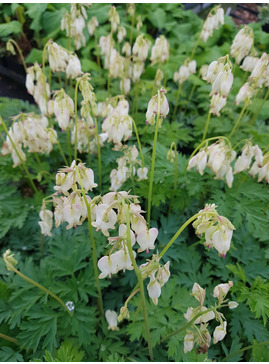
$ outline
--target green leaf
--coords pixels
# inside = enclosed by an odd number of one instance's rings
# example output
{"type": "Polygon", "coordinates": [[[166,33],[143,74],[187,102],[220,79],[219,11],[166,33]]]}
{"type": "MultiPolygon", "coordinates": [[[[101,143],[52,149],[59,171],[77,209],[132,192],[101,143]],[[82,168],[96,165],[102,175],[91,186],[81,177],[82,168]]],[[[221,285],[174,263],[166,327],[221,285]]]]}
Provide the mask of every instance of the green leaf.
{"type": "MultiPolygon", "coordinates": [[[[269,362],[269,344],[265,345],[254,345],[252,349],[252,361],[257,362],[269,362]]],[[[254,344],[258,343],[257,342],[255,339],[254,344]]]]}
{"type": "Polygon", "coordinates": [[[166,22],[166,14],[164,10],[160,8],[157,8],[156,10],[151,13],[149,13],[148,17],[152,24],[158,28],[159,30],[163,28],[166,22]]]}
{"type": "Polygon", "coordinates": [[[23,362],[24,360],[23,356],[18,352],[14,351],[13,349],[9,347],[3,346],[0,350],[0,357],[2,362],[23,362]]]}
{"type": "Polygon", "coordinates": [[[30,29],[35,30],[33,31],[39,32],[42,28],[42,23],[41,18],[47,7],[47,4],[45,3],[39,3],[37,4],[26,4],[26,5],[28,8],[26,14],[33,20],[30,25],[30,29]]]}
{"type": "Polygon", "coordinates": [[[6,37],[10,35],[12,35],[13,36],[18,34],[21,33],[22,29],[21,23],[19,21],[15,21],[16,20],[12,21],[8,22],[10,23],[0,24],[0,37],[6,37]]]}
{"type": "Polygon", "coordinates": [[[33,63],[35,62],[42,63],[42,57],[43,51],[35,48],[32,48],[31,52],[28,55],[26,59],[26,62],[29,63],[33,63]]]}

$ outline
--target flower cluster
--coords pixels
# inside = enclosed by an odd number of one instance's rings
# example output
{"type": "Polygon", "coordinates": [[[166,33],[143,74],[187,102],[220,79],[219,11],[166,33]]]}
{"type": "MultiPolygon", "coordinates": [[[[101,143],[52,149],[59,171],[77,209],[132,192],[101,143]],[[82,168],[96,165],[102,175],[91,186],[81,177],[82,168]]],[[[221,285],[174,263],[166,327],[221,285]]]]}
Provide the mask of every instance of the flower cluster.
{"type": "Polygon", "coordinates": [[[175,82],[179,82],[179,84],[181,84],[187,80],[190,76],[196,72],[196,62],[195,60],[191,60],[187,58],[182,66],[180,67],[178,72],[175,72],[173,77],[174,81],[175,82]]]}
{"type": "Polygon", "coordinates": [[[247,82],[241,87],[236,97],[235,103],[238,104],[241,102],[250,103],[253,96],[258,89],[264,86],[269,87],[269,56],[264,52],[261,58],[251,57],[246,57],[241,68],[246,71],[250,71],[251,73],[249,77],[247,82]]]}
{"type": "Polygon", "coordinates": [[[155,42],[154,46],[152,48],[150,60],[151,60],[152,64],[159,63],[163,63],[169,60],[169,44],[166,38],[162,35],[156,39],[155,42]]]}
{"type": "Polygon", "coordinates": [[[188,170],[196,167],[201,176],[206,166],[210,168],[214,174],[216,179],[225,179],[227,184],[231,189],[233,181],[233,173],[231,163],[236,157],[236,152],[232,149],[230,145],[226,144],[224,140],[222,139],[217,142],[209,146],[210,147],[201,148],[199,152],[194,156],[190,160],[188,164],[188,170]]]}
{"type": "Polygon", "coordinates": [[[200,214],[194,222],[193,225],[196,231],[197,235],[205,234],[205,240],[204,245],[210,248],[214,247],[218,251],[220,256],[224,258],[227,252],[230,248],[231,238],[232,240],[233,231],[235,228],[229,220],[223,216],[218,215],[215,204],[210,205],[206,205],[204,209],[199,212],[200,214]]]}
{"type": "MultiPolygon", "coordinates": [[[[126,224],[126,215],[122,204],[126,204],[130,218],[131,227],[130,232],[130,241],[132,248],[137,241],[139,246],[138,253],[145,251],[149,252],[149,249],[154,249],[158,231],[155,227],[148,229],[147,224],[142,214],[143,213],[136,197],[128,195],[129,194],[123,191],[121,192],[112,192],[107,194],[102,197],[102,202],[95,208],[96,221],[91,224],[101,231],[104,235],[109,236],[109,230],[114,229],[117,221],[119,225],[118,232],[118,236],[112,237],[108,237],[109,244],[112,246],[107,255],[99,259],[98,266],[101,272],[98,278],[104,278],[117,273],[121,270],[133,270],[132,258],[135,259],[137,253],[133,250],[131,251],[132,257],[129,256],[130,250],[128,247],[128,230],[126,224]]],[[[148,294],[156,305],[161,292],[161,288],[167,281],[170,275],[168,262],[163,266],[159,265],[159,260],[157,256],[153,256],[153,259],[147,263],[140,266],[143,278],[150,277],[150,282],[148,286],[148,294]]]]}
{"type": "Polygon", "coordinates": [[[70,13],[66,12],[61,22],[61,30],[65,30],[66,32],[67,37],[69,37],[74,40],[75,49],[80,49],[82,44],[84,47],[86,43],[85,41],[85,37],[83,33],[83,31],[85,27],[85,21],[88,17],[84,6],[80,4],[71,4],[71,6],[70,13]]]}
{"type": "Polygon", "coordinates": [[[49,85],[46,81],[46,78],[37,62],[36,63],[35,61],[34,66],[27,68],[26,83],[26,87],[28,91],[33,97],[35,101],[38,105],[42,114],[46,115],[48,112],[47,107],[47,103],[50,97],[50,90],[49,85]]]}
{"type": "Polygon", "coordinates": [[[159,104],[159,127],[161,127],[163,119],[166,118],[166,117],[169,112],[169,105],[167,100],[165,96],[166,91],[163,87],[156,95],[151,98],[148,104],[146,115],[146,124],[154,125],[155,123],[156,116],[158,113],[158,102],[159,104]]]}
{"type": "Polygon", "coordinates": [[[224,300],[229,290],[233,286],[233,282],[229,281],[230,282],[220,284],[215,287],[212,296],[218,299],[218,304],[209,308],[203,306],[206,294],[206,290],[201,287],[198,283],[194,283],[192,290],[192,295],[199,303],[201,305],[195,308],[189,307],[184,316],[188,322],[189,322],[196,318],[191,325],[191,329],[187,329],[184,339],[184,353],[191,351],[196,346],[200,347],[202,352],[206,353],[210,347],[211,337],[208,327],[208,322],[214,319],[220,324],[215,327],[213,334],[213,344],[215,344],[223,339],[227,332],[227,322],[223,314],[217,311],[218,308],[227,306],[232,309],[237,307],[238,303],[231,301],[226,304],[227,300],[224,300]]]}
{"type": "MultiPolygon", "coordinates": [[[[55,207],[54,212],[55,226],[59,227],[61,223],[68,222],[67,229],[81,225],[84,220],[88,217],[87,204],[94,204],[89,196],[86,195],[87,205],[83,197],[82,188],[85,194],[97,186],[94,182],[94,174],[92,169],[85,167],[83,163],[76,164],[74,160],[70,167],[61,168],[56,175],[56,184],[54,188],[57,192],[52,195],[52,201],[55,207]]],[[[51,201],[44,200],[40,214],[41,222],[39,223],[43,234],[51,236],[50,232],[53,224],[52,221],[53,213],[46,209],[46,203],[51,201]]]]}
{"type": "Polygon", "coordinates": [[[53,106],[53,111],[60,128],[64,131],[65,130],[70,127],[70,124],[71,118],[74,114],[74,103],[72,98],[65,93],[63,89],[60,90],[55,92],[54,95],[54,99],[50,101],[50,105],[51,109],[53,106]]]}
{"type": "Polygon", "coordinates": [[[220,111],[226,104],[226,100],[227,96],[231,89],[233,82],[232,66],[228,55],[225,56],[220,58],[219,57],[218,61],[213,61],[209,66],[207,72],[206,78],[205,78],[207,82],[212,84],[212,89],[210,95],[212,97],[210,107],[210,112],[214,115],[220,116],[220,111]]]}
{"type": "Polygon", "coordinates": [[[252,145],[251,141],[248,141],[244,146],[242,149],[242,153],[241,154],[236,161],[234,167],[234,174],[247,170],[249,168],[252,161],[253,156],[255,156],[255,161],[254,163],[255,165],[253,169],[254,170],[257,168],[262,168],[263,162],[263,155],[261,149],[256,145],[252,146],[252,145]]]}
{"type": "Polygon", "coordinates": [[[237,34],[235,37],[231,46],[230,55],[234,58],[235,58],[236,63],[239,64],[241,63],[242,59],[248,55],[250,51],[254,41],[253,37],[254,37],[253,31],[250,27],[245,25],[237,34]]]}
{"type": "MultiPolygon", "coordinates": [[[[143,274],[143,278],[149,277],[150,281],[148,285],[147,284],[147,289],[149,296],[152,300],[152,301],[156,306],[158,303],[158,299],[161,295],[161,289],[164,285],[169,279],[170,275],[170,271],[169,269],[170,265],[170,261],[169,261],[164,265],[160,265],[157,255],[153,255],[153,258],[147,263],[141,265],[140,268],[143,274]]],[[[157,232],[153,231],[152,233],[154,234],[157,232]]]]}
{"type": "Polygon", "coordinates": [[[128,139],[132,136],[132,118],[128,115],[129,109],[129,105],[128,101],[124,100],[120,100],[116,107],[108,108],[108,113],[105,119],[102,124],[102,131],[108,135],[108,142],[113,141],[117,150],[119,150],[122,146],[122,140],[126,141],[128,139]]]}
{"type": "Polygon", "coordinates": [[[138,151],[135,145],[131,146],[132,147],[127,147],[124,151],[124,156],[117,159],[118,167],[117,169],[113,169],[110,174],[111,182],[111,186],[110,191],[117,191],[123,184],[128,178],[133,178],[136,172],[140,180],[148,179],[147,178],[148,167],[137,168],[137,172],[135,166],[137,165],[141,165],[141,161],[137,160],[138,155],[138,151]]]}
{"type": "Polygon", "coordinates": [[[218,29],[219,23],[223,25],[224,25],[224,10],[220,7],[214,7],[208,15],[206,20],[204,23],[202,30],[200,34],[200,38],[205,42],[206,42],[208,38],[212,36],[214,29],[218,29]]]}
{"type": "Polygon", "coordinates": [[[56,131],[49,127],[48,119],[43,115],[37,115],[33,113],[25,114],[22,113],[12,119],[15,121],[9,129],[9,134],[10,138],[7,136],[5,141],[2,147],[2,154],[5,155],[11,153],[14,164],[14,167],[18,166],[21,162],[14,148],[10,139],[11,138],[16,147],[18,153],[24,162],[26,158],[23,148],[28,148],[28,152],[33,153],[37,152],[42,154],[51,152],[53,145],[57,143],[57,135],[56,131]]]}

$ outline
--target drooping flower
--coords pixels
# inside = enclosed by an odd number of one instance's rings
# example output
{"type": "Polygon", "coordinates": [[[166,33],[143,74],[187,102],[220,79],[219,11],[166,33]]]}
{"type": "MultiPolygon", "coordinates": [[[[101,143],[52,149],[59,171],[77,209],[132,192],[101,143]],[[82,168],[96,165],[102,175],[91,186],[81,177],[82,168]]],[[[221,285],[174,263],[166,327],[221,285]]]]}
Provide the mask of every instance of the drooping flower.
{"type": "Polygon", "coordinates": [[[108,327],[109,330],[116,331],[120,329],[117,326],[117,318],[118,316],[116,312],[112,310],[106,310],[105,315],[107,321],[109,326],[108,327]]]}

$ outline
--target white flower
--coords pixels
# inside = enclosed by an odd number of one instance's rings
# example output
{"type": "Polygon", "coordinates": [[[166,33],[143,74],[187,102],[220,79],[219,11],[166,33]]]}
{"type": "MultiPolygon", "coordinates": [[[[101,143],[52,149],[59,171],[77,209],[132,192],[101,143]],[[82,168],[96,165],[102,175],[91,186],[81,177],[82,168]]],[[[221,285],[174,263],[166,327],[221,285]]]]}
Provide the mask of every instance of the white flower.
{"type": "Polygon", "coordinates": [[[113,209],[108,210],[109,205],[103,204],[101,204],[96,207],[96,221],[92,222],[92,226],[96,227],[98,232],[100,229],[105,236],[109,236],[108,228],[109,229],[113,229],[115,228],[115,224],[117,220],[117,215],[113,209]]]}
{"type": "Polygon", "coordinates": [[[252,72],[256,64],[259,59],[260,58],[256,57],[247,56],[244,60],[242,65],[239,67],[245,71],[250,72],[252,72]]]}
{"type": "Polygon", "coordinates": [[[39,226],[40,224],[42,234],[46,236],[52,236],[51,231],[53,223],[52,216],[53,218],[53,214],[50,210],[44,209],[42,209],[39,214],[42,221],[39,221],[39,226]]]}
{"type": "Polygon", "coordinates": [[[201,150],[201,151],[191,158],[188,164],[188,166],[187,170],[189,170],[196,166],[198,171],[201,174],[199,175],[203,175],[203,172],[206,166],[207,158],[207,152],[206,154],[205,150],[201,150]]]}
{"type": "Polygon", "coordinates": [[[189,333],[191,334],[186,334],[184,338],[184,353],[186,353],[192,350],[194,346],[194,337],[193,333],[189,333]]]}
{"type": "Polygon", "coordinates": [[[149,250],[150,249],[155,249],[154,243],[158,235],[158,229],[154,228],[150,228],[152,229],[141,231],[137,236],[137,242],[140,246],[140,249],[139,247],[138,252],[146,251],[147,253],[149,250]]]}
{"type": "MultiPolygon", "coordinates": [[[[157,94],[151,98],[148,104],[148,106],[146,114],[146,123],[150,123],[148,124],[153,125],[155,124],[155,118],[158,112],[158,94],[157,94]]],[[[161,88],[160,93],[160,109],[159,107],[160,116],[159,127],[161,127],[162,120],[166,117],[169,112],[169,105],[167,100],[165,96],[166,90],[161,88]]]]}
{"type": "Polygon", "coordinates": [[[230,309],[234,309],[238,307],[239,304],[237,302],[233,301],[229,301],[228,304],[228,305],[230,309]]]}
{"type": "Polygon", "coordinates": [[[115,253],[116,254],[112,254],[109,256],[105,256],[99,259],[99,260],[97,264],[98,268],[101,270],[101,274],[99,276],[100,279],[104,278],[108,275],[110,279],[111,278],[111,274],[113,274],[117,273],[119,269],[118,268],[121,263],[120,260],[121,258],[119,254],[115,253]]]}
{"type": "Polygon", "coordinates": [[[160,297],[161,293],[161,286],[157,279],[155,278],[153,274],[151,274],[150,279],[150,281],[147,287],[148,293],[154,304],[157,305],[158,303],[158,298],[160,297]]]}
{"type": "Polygon", "coordinates": [[[161,36],[157,38],[153,47],[152,48],[151,56],[150,61],[151,59],[152,64],[154,64],[158,62],[163,63],[169,60],[169,44],[166,38],[162,35],[161,36]]]}
{"type": "Polygon", "coordinates": [[[66,76],[67,78],[71,78],[73,79],[77,77],[81,74],[81,66],[78,56],[74,54],[69,57],[69,60],[66,69],[66,76]]]}
{"type": "Polygon", "coordinates": [[[109,326],[108,325],[108,329],[114,331],[120,329],[117,326],[117,316],[118,316],[116,312],[111,310],[106,310],[105,315],[107,321],[109,326]]]}
{"type": "Polygon", "coordinates": [[[133,55],[135,60],[141,61],[145,61],[148,55],[149,47],[150,49],[151,44],[150,40],[143,34],[140,34],[136,39],[136,40],[133,47],[133,55]]]}
{"type": "Polygon", "coordinates": [[[147,179],[148,169],[147,167],[142,167],[144,168],[138,168],[137,171],[137,176],[139,177],[138,181],[145,180],[147,179]]]}
{"type": "Polygon", "coordinates": [[[213,297],[220,299],[218,300],[223,300],[232,286],[233,286],[233,282],[231,281],[227,282],[229,283],[221,284],[217,285],[214,289],[213,293],[213,297]]]}
{"type": "Polygon", "coordinates": [[[250,51],[253,44],[253,30],[249,27],[245,25],[237,34],[235,37],[231,46],[231,50],[230,52],[231,56],[235,58],[237,64],[240,64],[243,58],[248,55],[250,51]]]}
{"type": "Polygon", "coordinates": [[[226,333],[227,322],[225,320],[222,325],[217,326],[214,331],[213,336],[214,337],[213,342],[215,344],[219,341],[220,341],[225,337],[226,333]]]}
{"type": "Polygon", "coordinates": [[[87,25],[88,31],[91,36],[94,34],[95,30],[99,25],[99,23],[96,17],[92,17],[90,21],[89,21],[87,25]]]}
{"type": "MultiPolygon", "coordinates": [[[[92,169],[88,168],[86,169],[81,169],[80,172],[81,181],[84,189],[85,189],[86,193],[88,190],[92,191],[92,189],[98,186],[95,182],[94,184],[94,173],[92,169]]],[[[79,182],[78,178],[77,177],[77,182],[79,182]]]]}
{"type": "Polygon", "coordinates": [[[194,283],[192,290],[192,294],[200,303],[202,305],[204,301],[205,297],[205,291],[206,293],[205,289],[202,288],[198,283],[194,283]]]}
{"type": "Polygon", "coordinates": [[[50,67],[53,72],[64,71],[66,70],[67,63],[69,58],[67,51],[65,50],[55,42],[50,42],[47,48],[49,55],[49,63],[50,67]]]}

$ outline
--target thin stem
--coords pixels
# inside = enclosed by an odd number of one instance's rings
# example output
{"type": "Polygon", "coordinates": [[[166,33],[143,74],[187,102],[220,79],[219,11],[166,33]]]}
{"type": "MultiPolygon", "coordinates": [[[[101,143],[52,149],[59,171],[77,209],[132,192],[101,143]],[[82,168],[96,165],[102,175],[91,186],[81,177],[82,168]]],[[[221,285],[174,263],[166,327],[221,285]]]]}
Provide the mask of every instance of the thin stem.
{"type": "Polygon", "coordinates": [[[97,34],[96,28],[95,27],[94,32],[95,45],[96,51],[97,63],[99,70],[100,75],[102,74],[101,67],[100,59],[98,49],[97,34]]]}
{"type": "Polygon", "coordinates": [[[201,212],[199,212],[186,221],[178,230],[172,238],[161,252],[159,255],[159,259],[161,259],[166,252],[171,246],[181,233],[187,226],[199,216],[201,215],[201,212]]]}
{"type": "Polygon", "coordinates": [[[230,134],[229,133],[229,138],[231,138],[231,137],[234,133],[237,128],[244,113],[247,106],[248,106],[248,102],[245,102],[245,103],[238,117],[230,134]]]}
{"type": "Polygon", "coordinates": [[[40,235],[40,247],[41,259],[43,257],[44,253],[44,237],[42,233],[40,235]]]}
{"type": "Polygon", "coordinates": [[[131,27],[130,34],[129,42],[132,47],[132,44],[133,32],[135,17],[135,12],[134,10],[134,15],[132,17],[131,27]]]}
{"type": "Polygon", "coordinates": [[[101,195],[102,187],[102,172],[101,155],[100,140],[98,130],[98,125],[96,116],[94,117],[95,127],[97,143],[98,160],[98,164],[99,180],[99,191],[101,195]]]}
{"type": "Polygon", "coordinates": [[[130,227],[130,215],[128,207],[127,207],[125,202],[124,199],[122,203],[125,211],[126,220],[127,232],[127,247],[130,258],[139,284],[141,299],[142,309],[143,307],[144,320],[146,331],[147,340],[150,359],[152,361],[154,361],[154,359],[151,341],[150,335],[150,331],[147,312],[146,307],[146,300],[145,296],[143,280],[142,273],[138,267],[132,250],[131,238],[130,227]]]}
{"type": "Polygon", "coordinates": [[[174,183],[173,190],[169,205],[168,216],[169,216],[171,209],[172,202],[174,201],[174,198],[177,186],[178,173],[177,156],[177,150],[176,145],[173,141],[172,146],[173,150],[174,148],[175,153],[174,170],[174,183]]]}
{"type": "Polygon", "coordinates": [[[177,109],[178,107],[178,103],[180,95],[180,94],[182,87],[183,84],[181,83],[179,83],[179,86],[177,92],[176,98],[175,105],[172,117],[172,122],[174,121],[176,114],[177,109]]]}
{"type": "Polygon", "coordinates": [[[140,154],[140,156],[142,163],[142,169],[144,166],[144,160],[141,144],[137,128],[136,123],[132,117],[132,121],[134,128],[137,140],[140,154]]]}
{"type": "Polygon", "coordinates": [[[63,301],[55,294],[43,286],[36,282],[30,278],[26,276],[19,271],[13,266],[12,265],[12,270],[22,278],[31,284],[35,286],[41,290],[48,294],[60,303],[64,309],[68,312],[69,316],[72,317],[73,315],[68,309],[63,301]]]}
{"type": "Polygon", "coordinates": [[[151,208],[152,191],[153,185],[154,170],[155,166],[155,160],[156,150],[158,131],[159,127],[160,111],[160,92],[158,89],[158,100],[157,115],[157,119],[155,127],[155,131],[153,147],[152,158],[151,170],[149,186],[148,201],[147,220],[148,224],[150,224],[151,208]]]}
{"type": "Polygon", "coordinates": [[[203,137],[202,141],[204,141],[206,138],[208,128],[211,114],[209,110],[208,114],[207,119],[205,126],[204,133],[203,132],[203,137]]]}
{"type": "Polygon", "coordinates": [[[193,95],[194,91],[196,87],[196,86],[197,85],[193,84],[190,94],[188,98],[188,101],[184,109],[185,111],[187,109],[189,105],[193,95]]]}
{"type": "Polygon", "coordinates": [[[138,81],[136,81],[135,86],[135,114],[134,119],[137,120],[138,103],[138,81]]]}
{"type": "Polygon", "coordinates": [[[264,97],[264,98],[261,103],[257,111],[253,117],[250,122],[250,125],[254,125],[259,114],[263,106],[269,95],[269,87],[268,89],[264,97]]]}
{"type": "Polygon", "coordinates": [[[198,318],[203,315],[209,312],[214,311],[213,309],[208,309],[205,311],[199,312],[198,314],[193,317],[193,319],[192,319],[183,326],[177,330],[169,334],[162,339],[161,339],[160,343],[162,343],[169,339],[171,337],[177,334],[182,331],[184,331],[194,323],[197,319],[198,318]]]}
{"type": "Polygon", "coordinates": [[[218,136],[214,137],[208,138],[202,141],[194,150],[189,158],[189,161],[201,147],[201,146],[209,141],[213,140],[222,139],[226,140],[230,146],[232,148],[231,144],[228,138],[227,138],[223,136],[218,136]]]}
{"type": "Polygon", "coordinates": [[[38,152],[34,152],[34,156],[37,162],[40,169],[41,171],[42,167],[41,162],[37,153],[38,152]]]}
{"type": "Polygon", "coordinates": [[[66,130],[67,132],[67,143],[69,158],[69,164],[71,164],[72,160],[71,144],[70,139],[70,130],[68,126],[66,130]]]}
{"type": "Polygon", "coordinates": [[[19,344],[18,340],[15,339],[11,337],[4,334],[0,333],[0,338],[1,338],[14,343],[18,345],[19,345],[19,344]]]}
{"type": "Polygon", "coordinates": [[[68,163],[66,158],[64,154],[59,141],[57,139],[57,143],[61,156],[62,156],[66,166],[68,166],[68,163]]]}
{"type": "Polygon", "coordinates": [[[130,295],[125,302],[124,306],[126,306],[127,308],[129,301],[140,291],[139,287],[138,289],[134,290],[130,295]]]}
{"type": "Polygon", "coordinates": [[[190,60],[192,60],[195,54],[197,48],[199,44],[200,38],[201,31],[199,35],[199,36],[194,45],[190,58],[190,60]]]}
{"type": "Polygon", "coordinates": [[[91,207],[87,199],[83,185],[78,167],[76,167],[76,171],[81,189],[84,201],[87,209],[88,219],[88,227],[90,238],[92,248],[92,252],[93,266],[96,285],[98,296],[98,308],[101,318],[104,314],[104,313],[102,297],[101,289],[98,275],[97,262],[97,255],[95,242],[92,228],[91,211],[91,207]]]}
{"type": "Polygon", "coordinates": [[[80,80],[79,78],[76,82],[75,91],[75,103],[74,108],[75,106],[75,135],[74,152],[74,160],[77,161],[77,117],[78,115],[77,104],[78,88],[80,80]]]}
{"type": "Polygon", "coordinates": [[[16,48],[20,56],[25,72],[26,74],[27,72],[27,67],[25,61],[25,59],[22,53],[21,49],[17,43],[17,42],[12,39],[11,39],[8,41],[15,45],[16,48]]]}
{"type": "Polygon", "coordinates": [[[30,184],[34,192],[38,192],[36,187],[26,166],[26,165],[23,160],[20,154],[17,149],[15,144],[10,136],[10,135],[7,128],[5,123],[1,116],[0,115],[0,120],[5,131],[18,157],[25,172],[28,178],[30,184]]]}
{"type": "Polygon", "coordinates": [[[248,350],[251,349],[256,346],[261,345],[269,345],[269,341],[265,341],[267,342],[262,342],[253,344],[236,351],[232,353],[225,357],[222,361],[226,361],[231,357],[235,355],[248,350]]]}

